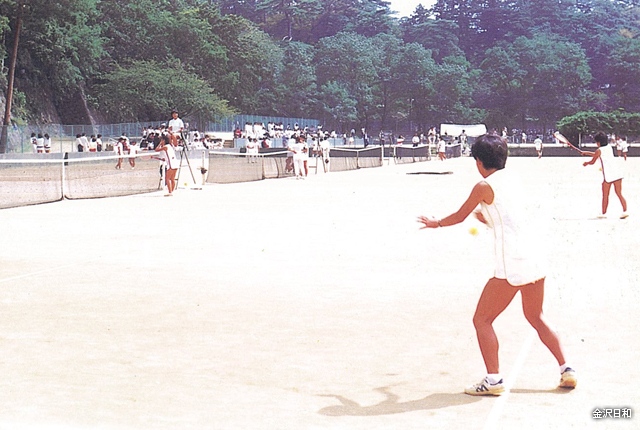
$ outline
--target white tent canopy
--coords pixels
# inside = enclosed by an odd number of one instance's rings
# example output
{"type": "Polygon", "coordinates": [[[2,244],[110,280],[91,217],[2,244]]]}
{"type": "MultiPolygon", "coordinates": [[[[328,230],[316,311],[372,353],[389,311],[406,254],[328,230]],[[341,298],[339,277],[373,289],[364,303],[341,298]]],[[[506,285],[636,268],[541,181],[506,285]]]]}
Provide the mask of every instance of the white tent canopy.
{"type": "Polygon", "coordinates": [[[440,135],[447,135],[452,137],[456,137],[460,135],[464,130],[467,136],[475,137],[480,136],[487,133],[487,129],[485,124],[471,124],[467,125],[453,124],[441,124],[440,129],[440,135]]]}

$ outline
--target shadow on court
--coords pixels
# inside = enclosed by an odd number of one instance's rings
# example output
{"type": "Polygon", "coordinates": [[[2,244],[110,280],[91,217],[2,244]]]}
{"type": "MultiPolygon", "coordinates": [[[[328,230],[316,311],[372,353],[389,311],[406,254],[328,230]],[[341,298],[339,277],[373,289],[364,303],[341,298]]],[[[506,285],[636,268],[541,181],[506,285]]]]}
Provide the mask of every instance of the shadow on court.
{"type": "Polygon", "coordinates": [[[322,409],[317,413],[327,416],[377,416],[398,414],[417,411],[439,409],[470,404],[483,400],[479,397],[475,397],[469,396],[463,393],[435,393],[421,399],[401,402],[399,397],[391,392],[389,387],[382,387],[373,390],[386,396],[386,400],[374,405],[368,406],[363,406],[354,401],[343,396],[330,394],[326,395],[322,395],[322,397],[331,397],[340,401],[341,405],[330,406],[322,409]]]}

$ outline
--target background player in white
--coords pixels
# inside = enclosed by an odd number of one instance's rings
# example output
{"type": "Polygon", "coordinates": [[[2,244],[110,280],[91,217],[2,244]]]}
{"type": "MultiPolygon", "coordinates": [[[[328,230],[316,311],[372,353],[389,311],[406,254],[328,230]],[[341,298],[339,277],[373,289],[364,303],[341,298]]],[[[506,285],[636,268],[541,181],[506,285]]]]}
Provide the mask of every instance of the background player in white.
{"type": "Polygon", "coordinates": [[[130,158],[129,159],[129,163],[131,167],[131,169],[135,169],[137,150],[138,150],[136,141],[130,141],[129,146],[129,154],[130,158]]]}
{"type": "Polygon", "coordinates": [[[624,157],[625,162],[627,159],[628,147],[628,143],[626,139],[619,135],[618,135],[616,139],[616,149],[618,150],[618,154],[619,158],[620,156],[624,157]]]}
{"type": "Polygon", "coordinates": [[[330,170],[330,148],[331,150],[330,144],[328,138],[324,137],[323,138],[320,143],[321,157],[322,157],[325,170],[325,172],[329,172],[330,170]]]}
{"type": "MultiPolygon", "coordinates": [[[[124,154],[123,144],[124,140],[121,136],[113,145],[113,148],[115,155],[120,156],[124,154]]],[[[117,169],[121,169],[123,159],[119,158],[115,168],[117,169]]]]}
{"type": "Polygon", "coordinates": [[[619,218],[627,218],[627,203],[622,194],[622,183],[623,175],[621,170],[618,165],[618,160],[615,159],[612,146],[608,144],[608,136],[603,132],[599,132],[593,137],[599,148],[594,152],[582,151],[582,155],[587,155],[593,157],[590,161],[582,163],[584,166],[593,165],[598,160],[600,160],[603,174],[602,193],[602,217],[605,217],[608,208],[610,189],[613,184],[615,192],[619,199],[622,206],[623,212],[619,218]]]}
{"type": "Polygon", "coordinates": [[[439,158],[442,161],[446,160],[446,143],[445,141],[441,136],[437,144],[437,150],[439,158]]]}
{"type": "Polygon", "coordinates": [[[542,139],[538,135],[534,141],[534,145],[538,155],[539,160],[542,157],[543,145],[542,139]]]}
{"type": "Polygon", "coordinates": [[[259,152],[258,143],[257,139],[251,137],[247,139],[246,147],[246,151],[249,164],[250,163],[257,163],[257,156],[259,152]]]}
{"type": "Polygon", "coordinates": [[[420,216],[417,220],[426,228],[435,228],[455,225],[465,220],[479,204],[482,212],[476,212],[476,217],[493,229],[496,250],[494,275],[486,284],[479,300],[473,320],[481,352],[488,374],[481,382],[466,389],[466,393],[472,395],[499,395],[505,391],[500,373],[498,351],[499,345],[492,323],[511,302],[517,293],[521,293],[524,316],[537,332],[541,340],[554,356],[560,366],[561,377],[559,386],[565,388],[575,388],[577,381],[575,371],[567,365],[559,338],[547,323],[543,315],[545,269],[540,257],[539,233],[532,228],[531,214],[526,209],[522,189],[510,174],[503,170],[506,164],[508,149],[505,139],[495,135],[485,135],[478,138],[472,148],[472,155],[476,161],[476,166],[483,179],[474,186],[470,195],[458,211],[442,219],[420,216]]]}
{"type": "Polygon", "coordinates": [[[297,179],[304,179],[304,155],[303,151],[304,147],[301,141],[302,137],[298,137],[289,145],[288,150],[293,153],[293,165],[295,174],[297,179]]]}

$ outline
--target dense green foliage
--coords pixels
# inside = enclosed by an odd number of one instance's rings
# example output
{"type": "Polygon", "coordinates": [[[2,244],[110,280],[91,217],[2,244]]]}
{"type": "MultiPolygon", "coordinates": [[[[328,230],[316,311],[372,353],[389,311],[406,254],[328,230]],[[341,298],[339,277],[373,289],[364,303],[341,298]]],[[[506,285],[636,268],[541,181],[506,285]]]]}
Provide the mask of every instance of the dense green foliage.
{"type": "Polygon", "coordinates": [[[574,141],[578,141],[578,136],[583,135],[594,134],[599,131],[603,131],[609,133],[615,133],[624,136],[640,136],[640,113],[631,113],[620,111],[614,111],[612,112],[581,112],[561,119],[558,124],[559,131],[574,141]]]}
{"type": "MultiPolygon", "coordinates": [[[[26,3],[16,77],[17,113],[42,121],[43,106],[54,106],[65,123],[78,120],[70,106],[84,98],[109,121],[157,120],[165,118],[171,107],[210,121],[234,111],[253,114],[320,118],[336,129],[422,129],[444,122],[484,122],[490,127],[552,129],[561,118],[583,111],[615,112],[640,112],[640,11],[636,0],[438,0],[432,8],[418,7],[410,17],[397,19],[385,0],[57,0],[31,0],[26,3]]],[[[0,0],[0,29],[4,35],[0,50],[5,62],[11,52],[16,12],[16,0],[0,0]]]]}

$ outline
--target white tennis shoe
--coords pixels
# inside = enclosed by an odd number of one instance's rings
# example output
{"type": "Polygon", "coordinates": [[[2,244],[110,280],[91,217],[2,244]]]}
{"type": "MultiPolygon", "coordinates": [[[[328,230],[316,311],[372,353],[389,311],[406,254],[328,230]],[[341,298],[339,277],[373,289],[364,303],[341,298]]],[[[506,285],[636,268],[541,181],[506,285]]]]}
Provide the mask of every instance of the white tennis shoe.
{"type": "Polygon", "coordinates": [[[481,382],[465,389],[465,393],[469,395],[480,396],[489,396],[487,395],[497,396],[501,395],[505,390],[502,379],[495,384],[491,384],[486,377],[481,381],[481,382]]]}

